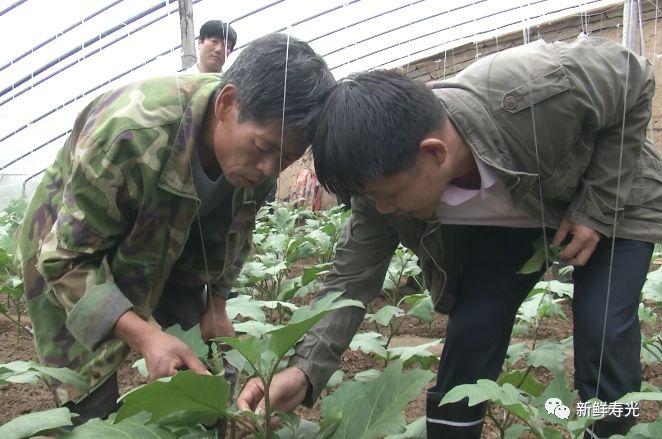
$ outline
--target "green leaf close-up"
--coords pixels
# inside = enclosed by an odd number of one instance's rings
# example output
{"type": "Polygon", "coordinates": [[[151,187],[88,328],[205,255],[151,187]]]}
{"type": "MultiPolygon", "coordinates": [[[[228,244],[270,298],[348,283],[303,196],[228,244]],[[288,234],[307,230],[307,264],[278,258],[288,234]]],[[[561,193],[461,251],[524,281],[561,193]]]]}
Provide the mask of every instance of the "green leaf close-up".
{"type": "Polygon", "coordinates": [[[26,414],[13,419],[0,427],[0,438],[7,439],[18,439],[31,437],[41,432],[55,428],[71,426],[71,414],[67,408],[57,408],[54,409],[26,414]]]}
{"type": "Polygon", "coordinates": [[[0,364],[0,385],[2,382],[35,384],[40,380],[45,380],[49,378],[53,378],[64,383],[70,384],[79,389],[84,391],[89,389],[89,385],[79,374],[68,368],[59,368],[43,366],[36,362],[32,361],[22,361],[19,360],[8,363],[0,364]]]}
{"type": "Polygon", "coordinates": [[[389,434],[399,434],[405,432],[405,425],[402,409],[410,401],[417,397],[433,376],[432,372],[415,369],[408,371],[403,371],[401,362],[395,361],[386,368],[376,380],[365,382],[345,382],[331,395],[322,402],[322,416],[326,422],[338,420],[339,424],[332,437],[336,438],[359,439],[379,438],[389,434]]]}
{"type": "Polygon", "coordinates": [[[194,425],[198,423],[213,420],[225,414],[229,395],[229,385],[223,376],[199,375],[192,371],[183,371],[166,380],[157,380],[136,389],[121,397],[122,404],[115,420],[115,424],[143,411],[150,413],[149,423],[161,422],[168,423],[169,420],[178,425],[194,425]]]}

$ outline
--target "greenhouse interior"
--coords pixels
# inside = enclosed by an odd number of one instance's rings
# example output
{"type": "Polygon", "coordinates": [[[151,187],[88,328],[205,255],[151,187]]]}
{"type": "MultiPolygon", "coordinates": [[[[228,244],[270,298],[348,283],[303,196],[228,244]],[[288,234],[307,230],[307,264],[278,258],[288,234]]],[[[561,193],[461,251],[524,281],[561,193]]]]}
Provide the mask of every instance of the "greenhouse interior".
{"type": "Polygon", "coordinates": [[[0,0],[0,34],[4,35],[0,67],[0,438],[56,437],[261,438],[662,438],[662,90],[662,36],[662,8],[657,0],[62,0],[0,0]]]}

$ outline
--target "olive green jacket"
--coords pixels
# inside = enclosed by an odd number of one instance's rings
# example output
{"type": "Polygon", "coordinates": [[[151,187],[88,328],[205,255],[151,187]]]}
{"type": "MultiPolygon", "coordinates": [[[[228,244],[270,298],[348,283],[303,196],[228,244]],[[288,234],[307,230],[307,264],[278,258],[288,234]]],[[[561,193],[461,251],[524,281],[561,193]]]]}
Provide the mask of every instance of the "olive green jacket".
{"type": "MultiPolygon", "coordinates": [[[[43,364],[58,367],[66,366],[80,372],[94,388],[114,371],[128,352],[128,346],[111,335],[118,318],[130,308],[146,320],[153,314],[166,284],[183,295],[187,288],[201,290],[206,278],[202,247],[204,240],[212,292],[225,295],[234,283],[249,250],[256,208],[255,199],[266,194],[274,182],[269,182],[254,190],[235,189],[230,213],[227,208],[211,215],[219,224],[205,222],[201,238],[196,218],[199,204],[190,170],[190,159],[195,150],[208,105],[220,83],[220,76],[214,74],[158,78],[132,84],[99,96],[78,115],[72,131],[54,162],[47,170],[28,207],[18,235],[19,257],[23,265],[25,292],[33,324],[38,355],[43,364]]],[[[64,385],[56,390],[61,403],[84,396],[77,389],[64,385]]]]}
{"type": "MultiPolygon", "coordinates": [[[[588,226],[604,235],[653,242],[662,242],[662,162],[646,138],[654,86],[652,67],[646,60],[627,51],[623,46],[602,39],[584,38],[572,44],[537,42],[498,53],[480,60],[452,79],[433,84],[433,91],[443,103],[452,121],[474,154],[504,182],[516,208],[536,218],[544,218],[546,227],[555,228],[562,219],[588,226]]],[[[318,295],[344,290],[347,297],[369,303],[379,294],[391,257],[399,242],[410,248],[419,256],[425,279],[437,311],[449,313],[456,300],[455,286],[461,272],[462,237],[445,232],[443,224],[379,214],[370,200],[364,197],[352,199],[353,213],[337,247],[335,263],[318,295]]],[[[315,326],[298,346],[290,362],[304,371],[312,384],[305,403],[314,402],[331,374],[337,369],[340,359],[364,317],[364,309],[346,308],[332,313],[315,326]]]]}

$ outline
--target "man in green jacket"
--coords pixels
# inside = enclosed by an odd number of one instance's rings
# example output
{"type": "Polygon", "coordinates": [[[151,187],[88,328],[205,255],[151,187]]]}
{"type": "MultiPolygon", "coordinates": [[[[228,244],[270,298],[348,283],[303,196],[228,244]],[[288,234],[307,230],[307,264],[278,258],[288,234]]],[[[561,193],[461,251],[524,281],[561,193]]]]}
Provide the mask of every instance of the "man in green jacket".
{"type": "MultiPolygon", "coordinates": [[[[574,303],[575,385],[583,401],[596,397],[609,402],[641,387],[640,332],[637,315],[640,292],[647,273],[654,242],[662,242],[662,163],[644,134],[650,118],[654,83],[651,64],[617,44],[601,39],[581,39],[571,44],[537,42],[488,56],[452,79],[433,84],[433,90],[396,73],[379,71],[358,74],[341,81],[326,102],[313,146],[318,181],[334,193],[352,194],[352,218],[338,244],[334,266],[319,294],[343,289],[347,297],[368,303],[378,295],[393,252],[400,242],[417,253],[436,309],[449,315],[436,385],[427,391],[427,426],[429,438],[480,438],[485,405],[470,407],[464,402],[438,407],[442,396],[456,385],[499,377],[517,310],[543,271],[526,275],[517,273],[533,252],[533,243],[544,238],[547,245],[566,245],[558,257],[574,267],[574,303]]],[[[287,410],[302,402],[312,404],[335,369],[364,316],[364,310],[346,308],[332,313],[315,326],[298,346],[289,366],[274,379],[270,399],[273,408],[287,410]]],[[[610,417],[595,423],[589,434],[602,438],[628,429],[635,418],[610,417]]],[[[259,409],[263,393],[259,383],[252,381],[237,400],[241,409],[259,409]]]]}
{"type": "Polygon", "coordinates": [[[225,309],[225,300],[249,251],[256,208],[271,188],[279,171],[300,157],[312,140],[317,110],[335,82],[325,62],[305,42],[274,33],[250,43],[224,75],[174,76],[137,82],[99,96],[78,115],[69,138],[46,173],[30,203],[18,235],[26,295],[40,362],[49,366],[73,368],[87,380],[93,390],[88,395],[65,383],[56,387],[56,400],[80,415],[77,421],[106,416],[117,409],[118,392],[116,370],[131,348],[145,358],[151,379],[168,376],[185,366],[199,373],[207,373],[202,363],[187,346],[155,325],[154,318],[164,327],[180,322],[185,327],[199,323],[204,340],[233,333],[225,309]]]}

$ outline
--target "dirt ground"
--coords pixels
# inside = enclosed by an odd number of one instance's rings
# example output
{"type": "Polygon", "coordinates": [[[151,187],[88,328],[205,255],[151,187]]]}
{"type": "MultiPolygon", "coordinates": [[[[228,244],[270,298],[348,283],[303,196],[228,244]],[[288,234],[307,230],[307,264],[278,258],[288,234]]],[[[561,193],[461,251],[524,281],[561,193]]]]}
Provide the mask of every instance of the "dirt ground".
{"type": "MultiPolygon", "coordinates": [[[[50,393],[45,385],[0,385],[0,425],[20,415],[35,411],[46,410],[55,406],[50,393]]],[[[443,337],[445,332],[446,316],[436,315],[432,323],[422,323],[412,318],[406,318],[392,343],[402,346],[412,346],[443,337]]],[[[20,334],[10,322],[0,318],[0,363],[16,360],[35,360],[35,352],[31,339],[24,334],[20,334]]],[[[568,306],[564,304],[564,310],[569,319],[553,318],[545,319],[540,329],[540,339],[550,339],[561,340],[571,335],[572,312],[568,306]]],[[[345,373],[347,378],[351,378],[358,372],[372,368],[383,369],[382,363],[360,352],[347,351],[342,358],[341,368],[345,373]]],[[[138,357],[134,354],[124,362],[119,371],[120,394],[146,382],[131,365],[138,357]]],[[[418,398],[409,404],[404,411],[408,423],[425,414],[425,399],[422,393],[418,398]]],[[[644,380],[662,388],[662,364],[653,367],[646,365],[644,369],[644,380]]],[[[659,409],[654,403],[642,403],[640,422],[650,422],[657,417],[659,409]]],[[[312,420],[319,420],[320,406],[319,401],[312,409],[302,408],[298,409],[299,416],[312,420]]],[[[497,427],[488,419],[482,437],[491,439],[499,437],[497,427]]],[[[544,382],[549,382],[553,376],[543,368],[535,369],[535,377],[544,382]]],[[[566,375],[569,383],[572,383],[572,353],[569,352],[565,363],[566,375]]],[[[374,305],[376,310],[386,303],[379,298],[374,305]]],[[[361,331],[373,330],[375,328],[364,323],[361,331]]],[[[525,339],[513,338],[513,344],[525,339]]],[[[440,354],[440,348],[436,348],[435,354],[440,354]]]]}

